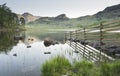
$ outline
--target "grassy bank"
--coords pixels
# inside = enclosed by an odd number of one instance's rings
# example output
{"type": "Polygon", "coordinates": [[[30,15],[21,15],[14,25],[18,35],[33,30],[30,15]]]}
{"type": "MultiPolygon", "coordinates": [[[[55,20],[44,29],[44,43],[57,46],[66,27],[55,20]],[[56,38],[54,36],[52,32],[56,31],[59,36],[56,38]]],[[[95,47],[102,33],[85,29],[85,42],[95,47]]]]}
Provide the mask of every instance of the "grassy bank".
{"type": "Polygon", "coordinates": [[[107,62],[99,64],[100,65],[87,61],[82,61],[76,62],[72,64],[64,57],[60,56],[56,56],[58,57],[52,58],[52,59],[47,61],[43,64],[41,69],[42,75],[43,76],[119,76],[120,74],[120,61],[118,61],[107,63],[107,62]]]}
{"type": "Polygon", "coordinates": [[[44,25],[40,24],[38,25],[26,25],[25,27],[27,31],[26,30],[26,35],[29,36],[33,36],[39,38],[41,40],[45,40],[43,39],[48,38],[59,41],[63,41],[65,37],[64,38],[66,31],[76,30],[73,28],[71,28],[63,26],[51,25],[44,25]]]}
{"type": "Polygon", "coordinates": [[[38,24],[34,25],[36,24],[33,25],[26,25],[25,27],[28,31],[32,31],[36,32],[40,31],[40,32],[53,31],[61,31],[61,29],[64,29],[62,31],[66,31],[64,30],[68,31],[67,30],[75,29],[79,29],[77,27],[73,27],[71,28],[67,26],[62,25],[64,26],[52,25],[38,24]]]}

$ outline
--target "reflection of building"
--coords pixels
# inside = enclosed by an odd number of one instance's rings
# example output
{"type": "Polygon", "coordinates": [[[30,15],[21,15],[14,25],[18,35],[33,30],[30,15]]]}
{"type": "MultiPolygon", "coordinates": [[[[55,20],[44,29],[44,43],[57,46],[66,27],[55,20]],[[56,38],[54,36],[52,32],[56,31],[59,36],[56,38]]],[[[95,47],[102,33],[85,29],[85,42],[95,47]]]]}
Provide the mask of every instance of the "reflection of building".
{"type": "Polygon", "coordinates": [[[25,31],[21,31],[23,32],[19,32],[15,34],[14,39],[15,40],[17,41],[22,40],[24,43],[25,37],[25,31]]]}

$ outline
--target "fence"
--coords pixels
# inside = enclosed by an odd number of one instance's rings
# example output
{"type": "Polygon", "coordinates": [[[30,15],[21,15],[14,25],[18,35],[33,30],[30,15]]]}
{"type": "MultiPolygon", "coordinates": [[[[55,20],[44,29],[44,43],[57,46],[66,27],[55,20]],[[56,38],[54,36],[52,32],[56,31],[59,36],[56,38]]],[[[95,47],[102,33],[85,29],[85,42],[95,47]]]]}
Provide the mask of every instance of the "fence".
{"type": "Polygon", "coordinates": [[[65,39],[66,43],[67,43],[72,47],[74,48],[76,53],[78,53],[78,52],[85,58],[92,61],[99,61],[114,60],[114,58],[120,58],[120,45],[119,47],[120,43],[120,21],[112,21],[114,22],[102,23],[98,24],[100,25],[96,25],[89,27],[85,27],[79,30],[73,31],[71,31],[65,34],[65,39]]]}

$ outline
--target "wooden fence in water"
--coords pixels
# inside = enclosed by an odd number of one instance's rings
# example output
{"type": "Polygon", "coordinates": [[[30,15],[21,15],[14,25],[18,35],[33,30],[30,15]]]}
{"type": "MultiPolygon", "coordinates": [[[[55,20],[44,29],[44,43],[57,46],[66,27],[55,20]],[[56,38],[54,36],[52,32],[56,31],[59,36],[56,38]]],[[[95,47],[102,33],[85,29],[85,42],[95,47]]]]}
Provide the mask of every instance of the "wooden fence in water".
{"type": "Polygon", "coordinates": [[[116,58],[120,58],[120,45],[119,47],[120,43],[120,21],[118,21],[120,20],[106,23],[101,23],[98,25],[91,26],[90,28],[86,27],[83,28],[79,30],[67,32],[65,35],[65,42],[71,46],[75,51],[76,53],[80,53],[83,57],[84,58],[91,61],[98,61],[115,60],[116,58]]]}

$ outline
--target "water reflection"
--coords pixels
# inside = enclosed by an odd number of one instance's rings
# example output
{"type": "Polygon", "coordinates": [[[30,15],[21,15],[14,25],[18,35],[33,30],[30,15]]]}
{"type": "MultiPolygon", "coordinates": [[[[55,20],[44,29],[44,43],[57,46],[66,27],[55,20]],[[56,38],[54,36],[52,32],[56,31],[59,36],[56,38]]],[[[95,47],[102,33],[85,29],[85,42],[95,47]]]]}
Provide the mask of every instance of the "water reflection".
{"type": "Polygon", "coordinates": [[[64,37],[65,35],[65,31],[60,31],[62,32],[58,31],[60,32],[53,31],[55,32],[47,31],[49,32],[44,32],[38,31],[40,32],[35,32],[35,33],[30,31],[26,31],[26,36],[33,36],[39,38],[39,39],[44,40],[45,38],[49,38],[55,40],[62,42],[63,42],[63,41],[65,37],[64,37]]]}
{"type": "Polygon", "coordinates": [[[17,33],[15,32],[12,31],[8,32],[0,32],[0,52],[4,53],[2,52],[6,53],[12,49],[12,47],[16,45],[17,43],[18,42],[14,40],[15,35],[16,36],[19,36],[20,34],[21,33],[17,33]]]}
{"type": "MultiPolygon", "coordinates": [[[[8,46],[9,47],[11,47],[10,51],[7,54],[9,55],[6,55],[3,53],[0,54],[0,76],[40,76],[41,72],[40,74],[40,69],[42,65],[44,62],[52,57],[59,55],[63,55],[67,58],[72,62],[75,60],[79,60],[79,58],[80,58],[78,54],[74,53],[72,48],[71,48],[66,44],[60,44],[52,45],[48,47],[46,47],[44,46],[44,42],[42,41],[38,38],[27,35],[28,36],[23,35],[26,33],[19,34],[13,33],[8,33],[6,34],[8,35],[4,35],[7,33],[4,33],[5,34],[1,34],[5,36],[3,37],[0,36],[1,37],[3,41],[1,41],[2,43],[0,45],[2,45],[2,47],[5,43],[6,46],[4,46],[6,49],[8,52],[8,46]],[[14,36],[21,36],[19,37],[23,36],[26,38],[22,40],[21,39],[17,40],[14,41],[14,36]],[[49,53],[47,55],[47,52],[51,52],[49,53]],[[9,46],[8,45],[9,43],[9,46]],[[31,47],[28,47],[29,46],[31,47]]],[[[3,48],[2,51],[4,51],[3,48]]]]}

